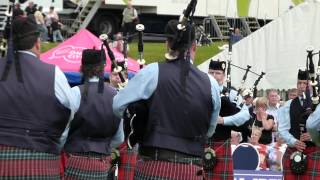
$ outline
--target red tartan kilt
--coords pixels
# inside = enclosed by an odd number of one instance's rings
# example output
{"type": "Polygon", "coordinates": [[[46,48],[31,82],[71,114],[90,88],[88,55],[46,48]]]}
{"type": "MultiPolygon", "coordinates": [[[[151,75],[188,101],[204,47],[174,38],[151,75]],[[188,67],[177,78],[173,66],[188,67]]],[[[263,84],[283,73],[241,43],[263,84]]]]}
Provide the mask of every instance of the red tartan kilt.
{"type": "Polygon", "coordinates": [[[284,155],[282,160],[283,168],[283,176],[285,180],[289,179],[303,180],[307,179],[308,180],[320,180],[320,147],[310,147],[306,149],[304,153],[307,155],[307,171],[302,175],[297,175],[292,172],[290,168],[290,157],[292,153],[296,151],[296,149],[294,148],[288,147],[284,155]]]}
{"type": "Polygon", "coordinates": [[[231,150],[230,139],[224,141],[213,142],[209,142],[210,147],[214,149],[216,154],[217,162],[213,169],[206,172],[206,179],[209,180],[233,180],[233,162],[231,154],[231,150]]]}
{"type": "Polygon", "coordinates": [[[136,165],[134,177],[135,180],[147,179],[150,180],[164,179],[177,180],[203,180],[202,167],[196,165],[177,163],[162,161],[144,160],[140,157],[136,165]]]}
{"type": "Polygon", "coordinates": [[[101,158],[77,155],[67,154],[68,158],[67,158],[65,167],[64,176],[65,179],[68,180],[79,179],[77,180],[86,179],[107,179],[109,168],[110,170],[111,164],[111,156],[101,156],[101,158]]]}
{"type": "Polygon", "coordinates": [[[61,153],[60,168],[60,174],[62,178],[64,175],[65,166],[66,166],[67,155],[63,150],[61,153]]]}
{"type": "Polygon", "coordinates": [[[132,148],[134,149],[129,150],[127,145],[126,142],[119,146],[120,156],[120,164],[118,170],[118,174],[119,180],[132,180],[134,176],[134,171],[137,160],[137,147],[132,148]]]}
{"type": "Polygon", "coordinates": [[[24,149],[19,148],[10,146],[0,145],[0,179],[28,179],[32,178],[37,179],[41,178],[46,179],[60,179],[60,159],[59,155],[41,152],[36,152],[32,150],[24,149]]]}

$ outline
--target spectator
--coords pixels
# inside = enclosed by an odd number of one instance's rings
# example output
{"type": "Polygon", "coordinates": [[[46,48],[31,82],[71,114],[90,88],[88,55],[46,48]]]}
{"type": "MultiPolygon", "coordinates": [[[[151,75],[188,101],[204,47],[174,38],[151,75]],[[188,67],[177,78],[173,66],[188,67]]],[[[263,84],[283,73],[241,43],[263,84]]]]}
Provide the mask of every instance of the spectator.
{"type": "Polygon", "coordinates": [[[268,106],[267,109],[268,113],[274,116],[275,118],[277,114],[277,110],[278,110],[280,106],[279,101],[279,96],[278,91],[274,89],[270,89],[267,93],[268,102],[268,106]]]}
{"type": "Polygon", "coordinates": [[[36,10],[36,5],[32,2],[34,1],[30,1],[28,5],[25,10],[25,11],[27,15],[28,16],[35,13],[37,9],[36,10]]]}
{"type": "MultiPolygon", "coordinates": [[[[124,46],[123,46],[124,44],[123,37],[121,32],[119,32],[116,34],[115,41],[111,44],[113,48],[115,48],[120,52],[125,53],[123,52],[124,46]]],[[[127,44],[127,54],[129,50],[129,44],[127,44]]]]}
{"type": "Polygon", "coordinates": [[[274,119],[272,115],[266,113],[267,105],[267,100],[265,97],[261,97],[256,100],[255,105],[254,112],[251,116],[250,120],[246,122],[245,126],[247,126],[247,128],[243,133],[243,137],[246,141],[248,135],[251,135],[252,131],[252,129],[257,128],[261,128],[262,132],[261,139],[260,137],[259,143],[267,145],[268,144],[272,143],[272,131],[274,124],[274,119]]]}
{"type": "Polygon", "coordinates": [[[288,92],[288,100],[294,99],[298,96],[298,92],[297,88],[291,88],[293,89],[289,89],[288,92]]]}
{"type": "Polygon", "coordinates": [[[113,72],[111,73],[110,74],[109,79],[110,83],[110,87],[111,86],[116,89],[120,88],[119,87],[120,82],[121,83],[120,77],[118,72],[111,71],[113,72]]]}
{"type": "Polygon", "coordinates": [[[231,37],[231,41],[233,45],[234,44],[241,40],[243,37],[239,28],[235,28],[235,30],[231,37]]]}
{"type": "Polygon", "coordinates": [[[131,0],[129,0],[127,4],[127,6],[123,11],[122,28],[123,26],[123,35],[126,36],[127,34],[131,34],[134,30],[134,26],[138,21],[138,15],[136,9],[132,7],[132,3],[131,0]]]}
{"type": "Polygon", "coordinates": [[[48,15],[47,15],[49,19],[54,18],[58,20],[59,20],[59,16],[58,15],[55,11],[54,7],[52,5],[49,10],[48,15]]]}
{"type": "Polygon", "coordinates": [[[270,170],[275,171],[282,171],[282,158],[284,153],[285,153],[287,146],[284,142],[284,140],[280,137],[279,133],[277,133],[276,142],[272,143],[269,147],[268,150],[268,154],[267,163],[270,170]]]}
{"type": "Polygon", "coordinates": [[[253,105],[253,94],[251,90],[250,89],[246,89],[244,90],[243,90],[242,94],[244,101],[244,105],[245,105],[250,109],[253,105]]]}
{"type": "Polygon", "coordinates": [[[20,3],[16,3],[13,10],[13,19],[18,16],[23,16],[24,14],[24,12],[21,8],[20,3]]]}
{"type": "Polygon", "coordinates": [[[267,155],[267,146],[259,143],[260,139],[260,138],[262,135],[262,133],[261,128],[260,128],[254,127],[256,128],[252,128],[251,138],[250,139],[250,143],[258,150],[259,154],[259,158],[260,160],[259,165],[259,169],[266,170],[267,170],[267,159],[266,161],[267,155]]]}
{"type": "Polygon", "coordinates": [[[231,134],[231,144],[234,145],[238,145],[242,140],[241,133],[236,131],[233,131],[232,129],[231,134]]]}
{"type": "Polygon", "coordinates": [[[267,93],[268,102],[267,113],[273,116],[274,118],[274,125],[275,123],[273,130],[274,132],[272,134],[272,142],[273,142],[277,141],[275,140],[276,136],[275,131],[277,131],[278,125],[277,116],[278,110],[280,107],[280,97],[277,90],[275,89],[270,89],[267,93]]]}
{"type": "Polygon", "coordinates": [[[234,151],[237,146],[238,145],[239,145],[242,140],[242,136],[240,132],[234,131],[232,129],[231,134],[231,142],[230,140],[231,148],[231,153],[232,155],[234,151]]]}
{"type": "Polygon", "coordinates": [[[59,16],[58,15],[55,11],[53,6],[51,6],[49,10],[49,12],[45,18],[45,23],[47,27],[48,31],[48,38],[49,36],[52,41],[53,39],[53,32],[51,27],[52,21],[53,18],[59,20],[59,16]]]}
{"type": "Polygon", "coordinates": [[[40,5],[37,11],[36,11],[34,15],[35,17],[36,23],[37,21],[39,31],[41,34],[41,40],[45,42],[48,40],[48,32],[47,28],[45,24],[44,17],[42,11],[43,7],[41,6],[40,5]]]}
{"type": "Polygon", "coordinates": [[[53,42],[62,41],[64,41],[64,38],[62,37],[61,30],[61,26],[64,24],[62,24],[57,20],[59,19],[52,18],[52,22],[51,26],[53,34],[53,42]]]}

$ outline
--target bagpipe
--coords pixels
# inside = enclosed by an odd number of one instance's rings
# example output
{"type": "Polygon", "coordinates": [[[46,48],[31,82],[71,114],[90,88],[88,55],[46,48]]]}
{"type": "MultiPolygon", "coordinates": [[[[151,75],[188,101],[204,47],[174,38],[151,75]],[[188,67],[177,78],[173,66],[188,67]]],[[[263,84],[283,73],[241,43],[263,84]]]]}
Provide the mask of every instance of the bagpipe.
{"type": "Polygon", "coordinates": [[[314,111],[316,107],[319,103],[319,98],[318,94],[319,90],[319,84],[320,68],[319,63],[320,65],[320,58],[318,62],[317,74],[315,71],[315,67],[313,61],[313,56],[319,54],[320,54],[320,52],[316,53],[313,53],[314,49],[312,46],[310,46],[306,49],[307,53],[306,68],[307,72],[307,76],[308,82],[307,80],[308,86],[307,84],[305,95],[304,95],[306,102],[304,103],[304,107],[306,111],[310,113],[314,111]],[[310,91],[310,89],[309,82],[310,84],[312,89],[310,91]],[[312,97],[311,94],[310,94],[312,91],[312,97]]]}
{"type": "Polygon", "coordinates": [[[103,44],[101,48],[106,47],[108,55],[111,61],[113,69],[112,67],[111,72],[115,72],[118,73],[119,77],[120,77],[121,83],[118,84],[118,89],[121,89],[125,87],[125,86],[128,82],[127,78],[125,76],[125,69],[120,66],[118,66],[118,64],[115,58],[114,54],[111,49],[108,42],[108,36],[107,34],[103,34],[98,37],[102,40],[103,44]]]}
{"type": "MultiPolygon", "coordinates": [[[[146,106],[143,105],[144,101],[129,104],[125,112],[123,117],[124,121],[124,128],[125,136],[127,144],[130,149],[137,143],[137,139],[141,136],[140,132],[145,132],[140,130],[140,128],[145,126],[144,122],[139,120],[147,119],[147,115],[146,106]]],[[[120,90],[126,86],[128,82],[127,76],[128,70],[128,56],[127,51],[129,34],[119,40],[123,40],[123,56],[124,68],[119,66],[111,49],[108,42],[108,35],[102,34],[99,38],[103,41],[103,45],[101,47],[102,50],[104,45],[105,46],[112,64],[111,69],[112,72],[116,72],[119,76],[121,81],[118,85],[118,89],[120,90]]],[[[120,164],[120,155],[119,150],[115,149],[111,154],[112,160],[112,167],[109,172],[109,178],[114,179],[118,179],[118,168],[120,164]]],[[[139,41],[138,45],[139,55],[138,62],[140,66],[140,69],[144,67],[145,61],[143,58],[143,37],[142,39],[144,27],[142,24],[138,24],[136,27],[139,37],[139,41]]]]}
{"type": "MultiPolygon", "coordinates": [[[[255,72],[251,71],[252,66],[249,65],[245,68],[240,67],[232,63],[232,43],[231,38],[234,30],[233,28],[229,28],[229,34],[228,47],[227,66],[227,72],[226,77],[227,87],[222,90],[221,96],[228,96],[230,95],[230,91],[233,89],[237,91],[237,94],[235,98],[235,101],[237,101],[241,100],[242,96],[242,92],[246,90],[246,93],[249,94],[253,94],[253,98],[257,96],[257,86],[258,84],[265,74],[264,72],[260,72],[262,73],[260,75],[255,72]],[[231,78],[231,68],[232,66],[245,71],[245,72],[242,78],[240,87],[237,89],[236,89],[232,87],[231,78]],[[246,89],[245,86],[244,86],[249,72],[253,74],[258,76],[258,78],[250,89],[246,89]]],[[[319,72],[320,70],[320,64],[319,66],[319,72]]]]}
{"type": "MultiPolygon", "coordinates": [[[[319,92],[320,60],[320,56],[318,62],[317,72],[315,72],[315,68],[313,60],[313,56],[316,55],[320,55],[320,51],[316,53],[313,52],[314,48],[310,46],[306,48],[307,54],[306,64],[307,78],[307,84],[305,93],[303,93],[303,107],[305,111],[305,112],[302,116],[302,120],[299,124],[300,134],[305,133],[307,132],[306,127],[306,121],[307,119],[310,115],[316,108],[319,103],[319,92]],[[311,85],[311,90],[310,88],[311,85]],[[312,96],[311,94],[312,91],[312,96]]],[[[303,153],[305,152],[296,151],[291,154],[290,159],[290,167],[293,173],[298,174],[303,174],[306,172],[307,168],[307,155],[303,153]]]]}
{"type": "Polygon", "coordinates": [[[226,88],[225,87],[221,93],[221,97],[228,96],[230,96],[230,92],[233,90],[235,90],[237,94],[236,95],[234,100],[229,100],[232,101],[234,103],[241,103],[242,97],[249,95],[254,98],[257,97],[257,87],[259,83],[266,73],[264,72],[262,72],[259,74],[255,72],[250,70],[252,66],[249,65],[248,64],[246,68],[241,67],[231,63],[227,66],[229,66],[227,69],[227,75],[228,73],[228,68],[232,66],[244,71],[246,71],[245,72],[242,78],[240,86],[238,89],[232,87],[231,84],[231,76],[229,73],[229,82],[227,81],[228,84],[226,88]],[[249,72],[252,74],[253,74],[258,77],[255,81],[252,87],[248,88],[245,87],[245,85],[249,72]],[[229,85],[230,87],[230,88],[228,87],[229,85]]]}

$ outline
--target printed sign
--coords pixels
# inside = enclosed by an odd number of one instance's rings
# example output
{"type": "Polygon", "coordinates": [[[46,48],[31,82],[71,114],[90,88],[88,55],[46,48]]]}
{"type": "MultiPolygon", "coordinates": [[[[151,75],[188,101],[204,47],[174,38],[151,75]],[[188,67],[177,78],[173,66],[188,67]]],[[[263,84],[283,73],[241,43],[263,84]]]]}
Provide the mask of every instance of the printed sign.
{"type": "Polygon", "coordinates": [[[71,45],[65,45],[67,46],[63,46],[57,49],[53,52],[51,57],[49,57],[49,60],[58,59],[63,58],[66,62],[73,63],[81,63],[82,51],[88,48],[83,47],[79,47],[71,45]]]}
{"type": "Polygon", "coordinates": [[[268,171],[264,171],[246,170],[234,170],[234,180],[282,180],[283,177],[282,172],[268,171]]]}

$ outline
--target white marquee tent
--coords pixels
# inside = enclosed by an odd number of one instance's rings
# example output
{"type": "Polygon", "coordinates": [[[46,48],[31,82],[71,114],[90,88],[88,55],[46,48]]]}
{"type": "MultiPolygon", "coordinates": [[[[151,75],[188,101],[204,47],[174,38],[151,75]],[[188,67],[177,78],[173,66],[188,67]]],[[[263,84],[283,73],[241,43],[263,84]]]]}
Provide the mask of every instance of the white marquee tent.
{"type": "MultiPolygon", "coordinates": [[[[313,45],[316,51],[320,51],[320,2],[316,1],[308,1],[297,6],[244,39],[233,45],[232,59],[232,63],[245,68],[248,64],[252,66],[252,70],[259,73],[263,71],[267,73],[265,77],[261,81],[258,87],[260,89],[267,89],[271,88],[284,89],[292,88],[296,86],[297,70],[300,68],[305,70],[306,58],[306,47],[313,45]]],[[[232,86],[239,87],[244,72],[236,68],[231,68],[232,86]]],[[[214,60],[227,60],[227,49],[212,58],[214,60]]],[[[251,87],[257,78],[254,74],[249,74],[246,84],[247,87],[251,87]]],[[[210,59],[198,66],[202,71],[207,72],[210,59]]],[[[314,56],[314,62],[317,66],[318,63],[318,56],[314,56]]]]}

